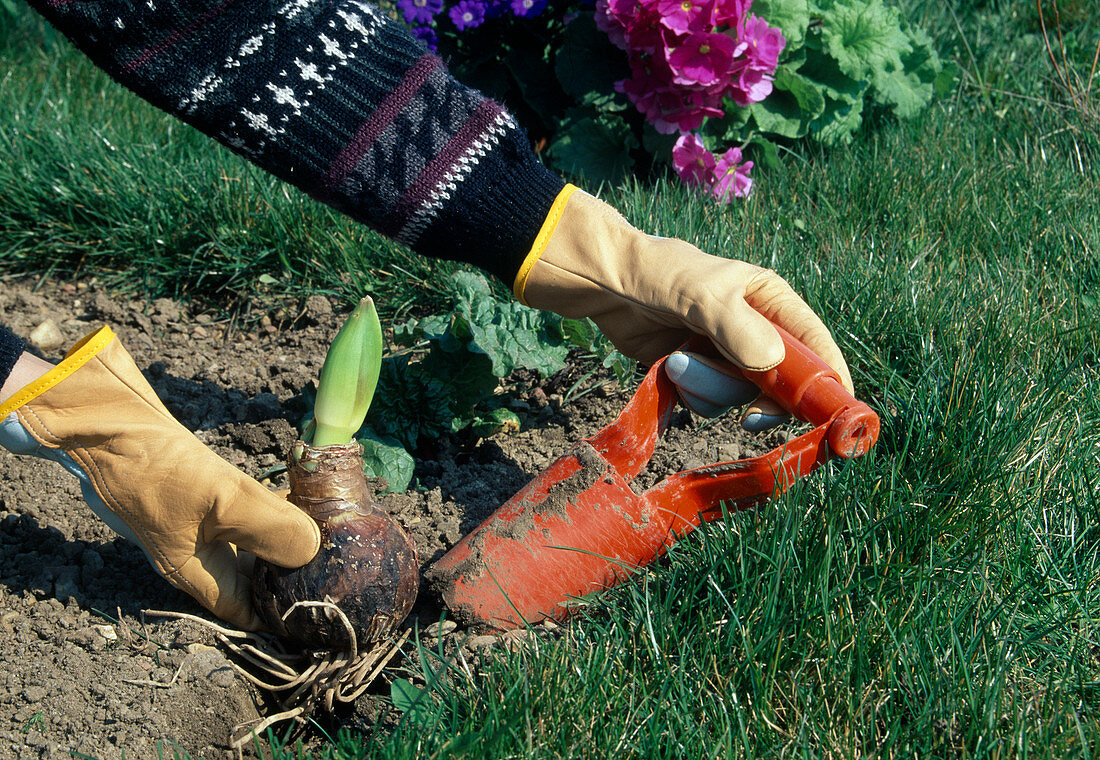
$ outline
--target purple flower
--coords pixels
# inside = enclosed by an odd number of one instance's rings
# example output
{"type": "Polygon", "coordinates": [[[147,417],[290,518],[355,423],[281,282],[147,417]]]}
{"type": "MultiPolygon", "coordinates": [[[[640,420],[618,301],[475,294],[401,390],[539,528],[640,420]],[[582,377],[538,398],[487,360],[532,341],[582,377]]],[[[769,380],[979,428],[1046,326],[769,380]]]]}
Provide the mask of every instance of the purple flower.
{"type": "Polygon", "coordinates": [[[747,197],[751,192],[753,180],[748,176],[754,165],[752,161],[741,163],[742,154],[739,148],[734,147],[727,150],[717,162],[714,171],[715,179],[711,191],[718,200],[730,203],[731,197],[747,197]]]}
{"type": "Polygon", "coordinates": [[[432,27],[426,26],[414,28],[412,31],[413,36],[420,40],[429,51],[435,52],[438,48],[438,37],[436,32],[432,27]]]}
{"type": "Polygon", "coordinates": [[[685,185],[710,187],[713,181],[716,164],[715,157],[704,146],[702,142],[695,133],[682,134],[677,141],[672,151],[673,166],[676,173],[685,185]]]}
{"type": "Polygon", "coordinates": [[[443,9],[443,0],[397,0],[396,6],[401,12],[407,24],[430,24],[433,19],[443,9]]]}
{"type": "Polygon", "coordinates": [[[459,31],[475,28],[484,22],[487,8],[485,3],[480,0],[460,0],[449,12],[449,17],[459,31]]]}
{"type": "Polygon", "coordinates": [[[531,17],[539,15],[546,7],[548,0],[511,0],[510,6],[514,15],[518,17],[531,17]]]}
{"type": "Polygon", "coordinates": [[[673,82],[677,84],[710,86],[724,79],[732,63],[735,49],[735,42],[724,34],[705,32],[692,34],[675,49],[666,49],[667,60],[674,73],[673,82]]]}

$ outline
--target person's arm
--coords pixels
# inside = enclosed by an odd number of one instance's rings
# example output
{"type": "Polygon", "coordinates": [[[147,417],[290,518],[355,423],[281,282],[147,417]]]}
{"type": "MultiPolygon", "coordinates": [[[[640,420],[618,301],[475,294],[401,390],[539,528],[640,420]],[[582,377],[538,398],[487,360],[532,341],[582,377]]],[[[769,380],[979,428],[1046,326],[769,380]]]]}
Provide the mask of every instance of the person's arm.
{"type": "Polygon", "coordinates": [[[98,0],[79,2],[29,0],[30,4],[118,82],[285,181],[422,254],[467,262],[488,270],[510,283],[564,182],[538,162],[523,131],[503,106],[452,79],[439,57],[427,51],[404,26],[368,3],[342,0],[98,0]]]}
{"type": "MultiPolygon", "coordinates": [[[[29,1],[119,82],[300,189],[426,255],[468,262],[497,274],[527,303],[571,316],[591,316],[623,353],[649,362],[697,332],[710,337],[725,358],[743,367],[775,366],[784,354],[778,334],[754,311],[783,326],[834,366],[850,390],[851,382],[842,355],[822,322],[776,273],[700,252],[686,244],[671,247],[629,227],[613,209],[587,201],[539,163],[522,129],[502,106],[455,81],[404,25],[359,0],[94,0],[86,2],[29,1]]],[[[764,400],[748,410],[767,426],[781,410],[764,400]]],[[[687,370],[682,379],[706,374],[687,370]]]]}

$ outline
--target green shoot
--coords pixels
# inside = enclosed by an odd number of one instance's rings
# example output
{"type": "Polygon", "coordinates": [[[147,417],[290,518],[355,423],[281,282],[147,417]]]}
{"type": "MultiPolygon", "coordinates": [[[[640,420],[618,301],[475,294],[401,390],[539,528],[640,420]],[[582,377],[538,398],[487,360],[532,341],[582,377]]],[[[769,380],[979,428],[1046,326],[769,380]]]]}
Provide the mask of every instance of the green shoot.
{"type": "Polygon", "coordinates": [[[378,381],[382,355],[382,328],[371,296],[366,296],[359,303],[335,337],[328,351],[319,380],[314,413],[315,427],[312,444],[316,446],[342,445],[350,442],[366,418],[378,381]]]}

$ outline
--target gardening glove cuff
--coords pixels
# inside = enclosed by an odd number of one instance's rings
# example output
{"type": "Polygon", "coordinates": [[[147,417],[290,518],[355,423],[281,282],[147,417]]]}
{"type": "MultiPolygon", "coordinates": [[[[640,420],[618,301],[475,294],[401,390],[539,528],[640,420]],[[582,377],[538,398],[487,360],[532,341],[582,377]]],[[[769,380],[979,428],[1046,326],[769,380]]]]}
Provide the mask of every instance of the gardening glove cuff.
{"type": "Polygon", "coordinates": [[[308,516],[214,454],[168,412],[110,329],[105,326],[79,342],[60,364],[0,405],[0,442],[11,451],[56,460],[79,479],[86,502],[114,530],[139,545],[160,574],[218,616],[248,631],[260,627],[251,604],[251,582],[238,565],[238,547],[279,565],[295,568],[311,560],[319,546],[319,528],[308,516]]]}
{"type": "MultiPolygon", "coordinates": [[[[723,358],[740,368],[758,371],[772,369],[783,360],[784,346],[772,323],[782,326],[834,368],[850,392],[853,386],[844,358],[822,321],[778,274],[745,262],[710,255],[681,240],[649,236],[632,227],[613,207],[569,185],[558,195],[514,281],[514,293],[522,303],[573,318],[591,317],[621,352],[648,364],[678,349],[693,333],[708,337],[723,358]]],[[[781,409],[760,399],[748,408],[747,414],[779,414],[781,409]]]]}

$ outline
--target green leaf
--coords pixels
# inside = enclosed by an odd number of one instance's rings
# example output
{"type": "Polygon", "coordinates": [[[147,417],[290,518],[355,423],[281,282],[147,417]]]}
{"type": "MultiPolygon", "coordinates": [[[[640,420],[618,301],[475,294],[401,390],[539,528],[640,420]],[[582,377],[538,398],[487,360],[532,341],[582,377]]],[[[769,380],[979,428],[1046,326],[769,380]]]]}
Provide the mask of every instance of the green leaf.
{"type": "Polygon", "coordinates": [[[397,678],[391,683],[391,700],[394,705],[410,722],[423,727],[429,727],[434,721],[433,711],[431,702],[426,691],[416,686],[406,679],[397,678]]]}
{"type": "Polygon", "coordinates": [[[752,108],[738,105],[731,98],[725,97],[722,105],[725,115],[720,118],[708,118],[699,133],[708,150],[715,151],[724,151],[728,146],[743,143],[752,132],[751,125],[752,108]]]}
{"type": "Polygon", "coordinates": [[[836,61],[823,51],[807,45],[805,62],[798,69],[798,73],[822,87],[824,95],[829,98],[854,103],[864,97],[869,85],[868,80],[853,79],[842,72],[836,61]]]}
{"type": "Polygon", "coordinates": [[[770,170],[775,170],[781,168],[782,164],[775,144],[769,140],[757,134],[750,140],[748,144],[755,147],[756,151],[753,156],[756,163],[770,170]]]}
{"type": "Polygon", "coordinates": [[[392,325],[393,333],[393,342],[398,345],[403,346],[411,346],[419,339],[418,330],[419,325],[431,317],[424,320],[410,319],[402,323],[396,323],[392,325]]]}
{"type": "Polygon", "coordinates": [[[475,419],[471,426],[473,433],[480,437],[486,438],[501,433],[510,433],[519,432],[521,425],[521,421],[516,413],[504,408],[498,408],[491,411],[488,415],[475,419]]]}
{"type": "Polygon", "coordinates": [[[536,370],[546,375],[564,368],[569,348],[563,344],[560,328],[560,319],[513,301],[504,302],[494,298],[484,277],[471,272],[459,271],[452,278],[458,302],[456,309],[470,335],[469,350],[483,353],[491,360],[493,373],[498,377],[504,377],[518,367],[536,370]]]}
{"type": "Polygon", "coordinates": [[[616,350],[612,350],[602,361],[602,365],[606,368],[610,368],[615,376],[620,385],[626,385],[629,380],[631,380],[637,367],[637,361],[623,354],[616,350]]]}
{"type": "Polygon", "coordinates": [[[764,19],[773,27],[778,27],[783,34],[786,41],[785,53],[798,49],[803,44],[810,21],[810,9],[808,0],[756,0],[751,9],[753,14],[764,19]]]}
{"type": "Polygon", "coordinates": [[[545,58],[545,50],[540,50],[533,46],[524,46],[511,46],[503,60],[504,65],[512,75],[526,103],[536,114],[543,115],[553,113],[559,109],[561,96],[553,70],[545,58]]]}
{"type": "Polygon", "coordinates": [[[761,131],[789,138],[801,138],[809,132],[811,122],[824,112],[825,100],[821,85],[816,84],[809,79],[780,65],[776,72],[773,93],[766,99],[751,106],[754,120],[761,131]]]}
{"type": "Polygon", "coordinates": [[[932,39],[921,29],[907,26],[906,33],[910,38],[911,50],[901,56],[902,68],[873,73],[872,82],[875,88],[874,96],[877,103],[892,107],[899,118],[911,118],[917,115],[934,97],[936,79],[942,70],[942,65],[933,45],[932,39]]]}
{"type": "Polygon", "coordinates": [[[412,480],[415,464],[414,459],[397,439],[387,436],[381,436],[370,430],[365,430],[356,438],[363,447],[364,470],[369,477],[381,478],[387,481],[388,487],[387,492],[394,493],[406,492],[412,480]]]}
{"type": "Polygon", "coordinates": [[[555,74],[565,93],[582,105],[592,105],[601,110],[625,110],[628,104],[625,98],[615,91],[614,84],[617,80],[628,78],[630,74],[625,55],[611,44],[607,35],[599,31],[591,15],[580,15],[565,28],[564,38],[555,58],[555,74]]]}
{"type": "Polygon", "coordinates": [[[634,160],[629,151],[639,147],[638,141],[625,120],[609,113],[595,117],[586,117],[573,121],[561,130],[548,152],[551,163],[561,171],[582,177],[590,183],[597,184],[605,182],[616,185],[633,170],[634,160]]]}
{"type": "Polygon", "coordinates": [[[569,342],[585,350],[590,350],[595,342],[599,332],[594,322],[589,319],[563,319],[561,326],[564,337],[569,342]]]}
{"type": "Polygon", "coordinates": [[[659,161],[671,164],[671,152],[679,135],[675,134],[665,134],[657,132],[649,123],[645,122],[642,129],[642,146],[645,151],[659,161]]]}
{"type": "Polygon", "coordinates": [[[901,55],[910,52],[912,46],[900,26],[900,17],[897,9],[884,7],[881,0],[839,0],[823,15],[822,38],[826,49],[835,60],[843,73],[856,80],[869,79],[873,74],[902,68],[901,55]]]}
{"type": "Polygon", "coordinates": [[[368,416],[369,426],[380,434],[396,439],[407,449],[415,449],[420,437],[432,437],[449,430],[453,419],[452,402],[454,390],[448,383],[433,375],[431,368],[425,366],[425,360],[410,362],[410,355],[388,356],[383,361],[376,397],[368,416]]]}
{"type": "Polygon", "coordinates": [[[381,437],[389,436],[406,449],[414,449],[422,438],[458,431],[487,419],[478,407],[493,399],[498,380],[520,367],[548,375],[564,367],[570,349],[562,330],[561,317],[498,298],[483,275],[460,270],[451,279],[456,304],[450,314],[430,317],[401,325],[397,331],[401,344],[414,349],[385,358],[373,408],[369,418],[370,428],[381,437]]]}
{"type": "Polygon", "coordinates": [[[825,112],[811,124],[811,134],[822,143],[826,145],[848,144],[852,142],[852,135],[862,124],[863,99],[858,100],[853,103],[842,100],[834,100],[827,97],[825,112]]]}
{"type": "Polygon", "coordinates": [[[899,118],[913,118],[929,103],[933,93],[933,81],[923,82],[917,75],[907,73],[903,70],[899,70],[876,74],[873,78],[875,101],[881,105],[892,107],[899,118]]]}

